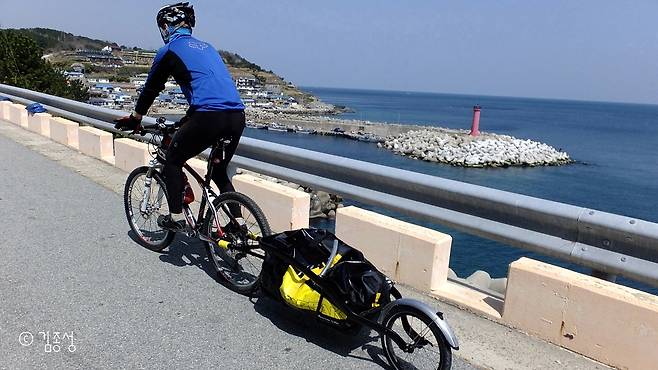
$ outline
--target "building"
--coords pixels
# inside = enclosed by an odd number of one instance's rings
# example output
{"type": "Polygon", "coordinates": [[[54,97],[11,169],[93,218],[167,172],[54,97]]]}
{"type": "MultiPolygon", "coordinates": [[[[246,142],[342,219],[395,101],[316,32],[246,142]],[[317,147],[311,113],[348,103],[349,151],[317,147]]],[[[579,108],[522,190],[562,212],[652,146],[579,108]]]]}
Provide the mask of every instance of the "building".
{"type": "Polygon", "coordinates": [[[90,84],[109,84],[109,79],[107,78],[87,78],[87,82],[90,84]]]}
{"type": "Polygon", "coordinates": [[[125,50],[127,51],[122,51],[120,55],[126,64],[143,65],[151,65],[156,55],[156,52],[144,51],[133,51],[125,50]]]}
{"type": "Polygon", "coordinates": [[[238,90],[255,90],[258,84],[258,81],[254,75],[250,73],[238,72],[232,76],[235,84],[238,90]]]}
{"type": "Polygon", "coordinates": [[[269,84],[265,85],[265,90],[269,92],[274,95],[280,95],[282,92],[281,87],[280,85],[272,84],[269,84]]]}
{"type": "Polygon", "coordinates": [[[78,80],[82,82],[82,83],[86,83],[86,79],[84,73],[72,71],[67,71],[63,72],[63,74],[69,81],[76,80],[78,80]]]}
{"type": "Polygon", "coordinates": [[[129,95],[122,92],[114,92],[108,94],[108,98],[112,100],[115,105],[121,105],[125,104],[132,103],[133,99],[132,96],[129,95]]]}
{"type": "Polygon", "coordinates": [[[270,91],[259,91],[254,94],[256,98],[260,98],[269,99],[275,95],[270,91]]]}
{"type": "Polygon", "coordinates": [[[188,103],[186,99],[175,98],[172,102],[177,105],[179,106],[183,106],[188,105],[188,103]]]}
{"type": "Polygon", "coordinates": [[[172,102],[174,98],[171,95],[167,94],[160,94],[157,98],[157,100],[161,102],[166,103],[172,102]]]}
{"type": "Polygon", "coordinates": [[[91,86],[90,91],[91,93],[99,95],[108,96],[108,94],[116,93],[120,93],[122,91],[121,87],[117,86],[113,86],[112,84],[106,83],[95,83],[97,84],[91,86]]]}
{"type": "Polygon", "coordinates": [[[181,88],[179,87],[175,87],[177,88],[170,90],[166,92],[175,99],[181,99],[185,100],[186,98],[181,88]]]}
{"type": "Polygon", "coordinates": [[[89,62],[93,65],[111,68],[117,68],[123,66],[123,60],[119,57],[113,55],[113,54],[101,51],[78,50],[76,53],[77,58],[80,60],[89,62]]]}
{"type": "Polygon", "coordinates": [[[85,67],[83,64],[79,63],[73,63],[70,67],[71,71],[76,72],[85,73],[85,67]]]}
{"type": "Polygon", "coordinates": [[[130,82],[136,87],[143,87],[148,77],[148,73],[142,73],[144,74],[139,74],[135,76],[130,78],[130,82]]]}

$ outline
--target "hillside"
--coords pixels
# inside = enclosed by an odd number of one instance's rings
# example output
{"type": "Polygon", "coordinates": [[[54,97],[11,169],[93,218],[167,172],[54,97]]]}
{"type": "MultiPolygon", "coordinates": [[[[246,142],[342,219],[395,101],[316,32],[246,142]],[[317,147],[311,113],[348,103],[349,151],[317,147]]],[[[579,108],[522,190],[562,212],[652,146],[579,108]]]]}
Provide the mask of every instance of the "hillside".
{"type": "Polygon", "coordinates": [[[57,30],[42,28],[30,28],[26,29],[18,29],[17,31],[35,40],[40,47],[43,48],[46,53],[50,53],[62,51],[73,51],[78,49],[99,50],[108,45],[117,48],[120,46],[113,42],[106,41],[88,38],[89,37],[79,36],[57,30]]]}
{"type": "MultiPolygon", "coordinates": [[[[49,60],[59,67],[64,68],[76,62],[70,53],[76,50],[100,50],[108,45],[117,50],[144,50],[137,47],[129,47],[110,41],[105,41],[76,35],[58,30],[43,28],[28,28],[26,29],[18,29],[17,31],[35,40],[40,47],[44,49],[44,53],[50,55],[49,60]]],[[[252,75],[263,84],[278,85],[285,94],[293,97],[299,101],[305,103],[317,101],[315,97],[301,91],[270,70],[264,68],[231,51],[218,50],[233,76],[240,75],[252,75]]],[[[140,66],[131,65],[113,69],[107,69],[89,68],[95,74],[117,81],[126,80],[131,75],[148,71],[148,65],[140,66]]]]}

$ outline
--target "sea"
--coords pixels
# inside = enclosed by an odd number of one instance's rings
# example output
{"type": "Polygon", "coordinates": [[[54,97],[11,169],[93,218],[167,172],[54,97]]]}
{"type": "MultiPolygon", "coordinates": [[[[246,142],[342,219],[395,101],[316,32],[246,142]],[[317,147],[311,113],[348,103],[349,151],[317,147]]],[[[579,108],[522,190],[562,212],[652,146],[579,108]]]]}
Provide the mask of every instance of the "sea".
{"type": "MultiPolygon", "coordinates": [[[[373,144],[334,137],[285,133],[251,129],[245,131],[246,136],[465,182],[651,221],[658,223],[658,105],[652,105],[449,94],[305,87],[301,89],[317,96],[324,102],[349,107],[352,111],[337,118],[464,129],[470,129],[474,104],[482,106],[480,130],[543,142],[567,152],[576,162],[570,165],[550,167],[464,168],[420,161],[396,155],[373,144]]],[[[453,237],[450,266],[461,277],[466,277],[477,270],[486,270],[493,277],[506,277],[509,263],[523,256],[540,259],[582,272],[586,269],[441,226],[421,222],[405,216],[348,200],[346,204],[355,204],[448,233],[453,237]]],[[[657,290],[621,279],[622,283],[653,292],[657,290]]],[[[319,221],[316,225],[332,228],[331,221],[319,221]]]]}

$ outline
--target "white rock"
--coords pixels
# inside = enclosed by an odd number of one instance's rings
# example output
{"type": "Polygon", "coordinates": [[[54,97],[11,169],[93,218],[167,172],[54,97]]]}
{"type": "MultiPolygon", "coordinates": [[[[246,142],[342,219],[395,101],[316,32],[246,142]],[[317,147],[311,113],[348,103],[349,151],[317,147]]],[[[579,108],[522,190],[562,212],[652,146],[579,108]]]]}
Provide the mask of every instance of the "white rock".
{"type": "Polygon", "coordinates": [[[425,129],[417,131],[410,131],[395,137],[390,137],[382,144],[378,144],[379,147],[385,147],[399,154],[427,161],[448,163],[456,165],[479,166],[488,165],[492,166],[507,165],[544,165],[565,163],[569,161],[568,153],[559,152],[549,145],[525,139],[518,139],[507,135],[485,134],[475,138],[469,136],[466,130],[425,129]]]}

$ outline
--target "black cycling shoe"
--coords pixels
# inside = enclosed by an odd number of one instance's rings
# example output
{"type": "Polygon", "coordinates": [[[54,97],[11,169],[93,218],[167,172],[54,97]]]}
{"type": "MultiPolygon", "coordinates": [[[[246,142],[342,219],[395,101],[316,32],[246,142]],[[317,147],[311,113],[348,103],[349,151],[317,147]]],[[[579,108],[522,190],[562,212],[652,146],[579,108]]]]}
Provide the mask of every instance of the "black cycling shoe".
{"type": "Polygon", "coordinates": [[[157,222],[158,226],[164,229],[165,229],[176,232],[184,231],[185,227],[185,226],[182,221],[176,221],[172,219],[170,215],[160,215],[157,220],[157,222]]]}

